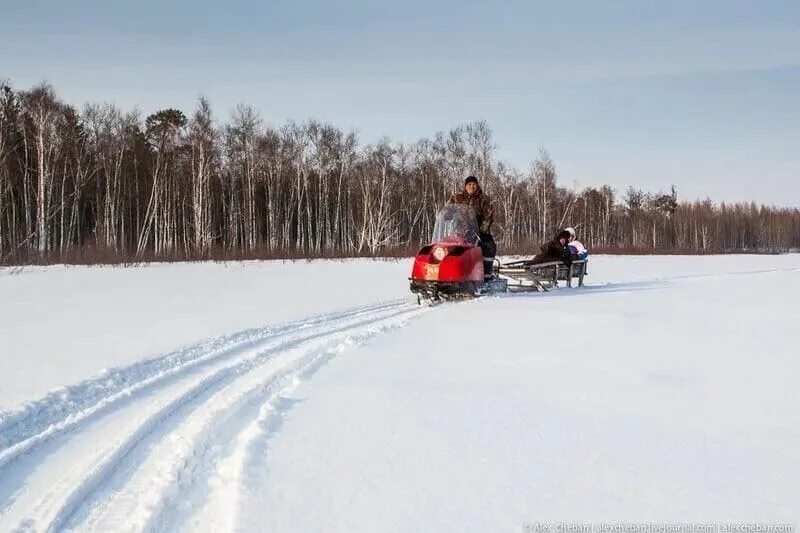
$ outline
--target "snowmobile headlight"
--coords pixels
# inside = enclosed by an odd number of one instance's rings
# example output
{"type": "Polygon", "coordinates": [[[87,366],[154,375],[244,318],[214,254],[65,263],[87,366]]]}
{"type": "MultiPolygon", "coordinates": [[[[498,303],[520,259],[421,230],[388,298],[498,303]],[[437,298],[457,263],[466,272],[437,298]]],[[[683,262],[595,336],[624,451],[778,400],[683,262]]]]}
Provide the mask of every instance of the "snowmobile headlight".
{"type": "Polygon", "coordinates": [[[438,247],[435,247],[432,254],[434,258],[438,261],[442,261],[445,257],[447,254],[447,250],[440,246],[436,246],[438,247]]]}

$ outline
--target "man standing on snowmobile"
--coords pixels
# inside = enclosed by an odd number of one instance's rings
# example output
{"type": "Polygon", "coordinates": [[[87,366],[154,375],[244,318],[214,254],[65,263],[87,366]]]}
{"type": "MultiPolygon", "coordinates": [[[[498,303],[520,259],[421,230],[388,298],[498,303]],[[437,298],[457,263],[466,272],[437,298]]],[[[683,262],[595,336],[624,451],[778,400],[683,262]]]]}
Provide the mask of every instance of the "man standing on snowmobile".
{"type": "Polygon", "coordinates": [[[493,211],[490,198],[483,193],[475,176],[468,176],[465,180],[463,190],[452,195],[448,203],[470,205],[475,212],[479,229],[479,243],[483,256],[485,280],[490,278],[496,253],[496,244],[491,234],[491,228],[493,221],[493,211]]]}

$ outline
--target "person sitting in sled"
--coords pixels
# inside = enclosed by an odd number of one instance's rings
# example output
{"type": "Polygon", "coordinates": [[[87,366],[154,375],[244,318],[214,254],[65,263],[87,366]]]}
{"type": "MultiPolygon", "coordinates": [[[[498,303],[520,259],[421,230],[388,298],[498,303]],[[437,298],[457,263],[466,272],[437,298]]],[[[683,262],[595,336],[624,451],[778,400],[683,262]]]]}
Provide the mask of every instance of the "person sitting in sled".
{"type": "Polygon", "coordinates": [[[482,252],[485,278],[490,279],[496,252],[496,244],[491,234],[491,228],[493,221],[493,210],[490,198],[483,193],[475,176],[468,176],[465,180],[463,190],[452,195],[448,203],[455,204],[462,204],[471,206],[475,212],[479,229],[479,246],[482,252]]]}
{"type": "Polygon", "coordinates": [[[588,258],[588,251],[582,243],[576,239],[576,233],[575,229],[571,227],[568,227],[564,230],[570,233],[570,237],[567,242],[567,245],[573,258],[580,260],[588,258]]]}
{"type": "Polygon", "coordinates": [[[542,245],[540,253],[533,258],[533,263],[537,264],[560,261],[567,265],[571,264],[573,257],[568,246],[568,242],[571,235],[567,230],[561,230],[552,241],[542,245]]]}

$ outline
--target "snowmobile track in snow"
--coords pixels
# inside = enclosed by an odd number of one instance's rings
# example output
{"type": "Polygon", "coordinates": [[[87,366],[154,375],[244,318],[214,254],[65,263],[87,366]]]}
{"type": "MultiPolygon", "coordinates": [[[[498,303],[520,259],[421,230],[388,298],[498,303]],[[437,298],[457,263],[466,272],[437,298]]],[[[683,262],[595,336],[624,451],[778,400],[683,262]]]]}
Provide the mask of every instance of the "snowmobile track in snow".
{"type": "Polygon", "coordinates": [[[342,312],[325,314],[276,326],[247,330],[207,341],[181,349],[164,356],[144,360],[129,366],[110,370],[83,382],[52,392],[41,399],[27,404],[15,411],[7,413],[0,412],[0,469],[7,463],[39,443],[56,434],[68,429],[120,401],[138,393],[171,377],[178,376],[193,368],[236,356],[243,350],[254,349],[264,342],[290,333],[387,309],[401,307],[402,303],[398,301],[358,308],[342,312]]]}
{"type": "Polygon", "coordinates": [[[136,530],[162,528],[168,521],[172,529],[190,521],[197,512],[231,524],[235,516],[236,477],[227,476],[226,471],[240,472],[254,429],[261,428],[283,393],[296,386],[300,378],[343,349],[398,326],[427,309],[396,301],[319,316],[278,326],[240,332],[109,372],[74,386],[55,392],[12,413],[0,414],[0,530],[39,531],[120,529],[123,525],[136,530]],[[184,492],[198,505],[177,513],[162,512],[184,492]],[[220,498],[208,498],[212,479],[230,487],[220,498]]]}

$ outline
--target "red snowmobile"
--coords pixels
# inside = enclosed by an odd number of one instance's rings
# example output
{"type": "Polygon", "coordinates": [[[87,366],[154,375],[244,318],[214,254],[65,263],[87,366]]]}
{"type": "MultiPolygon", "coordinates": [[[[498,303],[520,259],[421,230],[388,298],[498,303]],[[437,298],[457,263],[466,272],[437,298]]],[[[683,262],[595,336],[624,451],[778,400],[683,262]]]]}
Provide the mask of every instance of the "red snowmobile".
{"type": "Polygon", "coordinates": [[[415,258],[410,281],[411,292],[417,294],[419,299],[439,300],[443,298],[479,296],[490,293],[507,292],[507,281],[484,272],[483,257],[479,244],[479,236],[477,220],[473,209],[469,205],[450,204],[442,208],[437,215],[431,243],[420,249],[415,258]]]}

